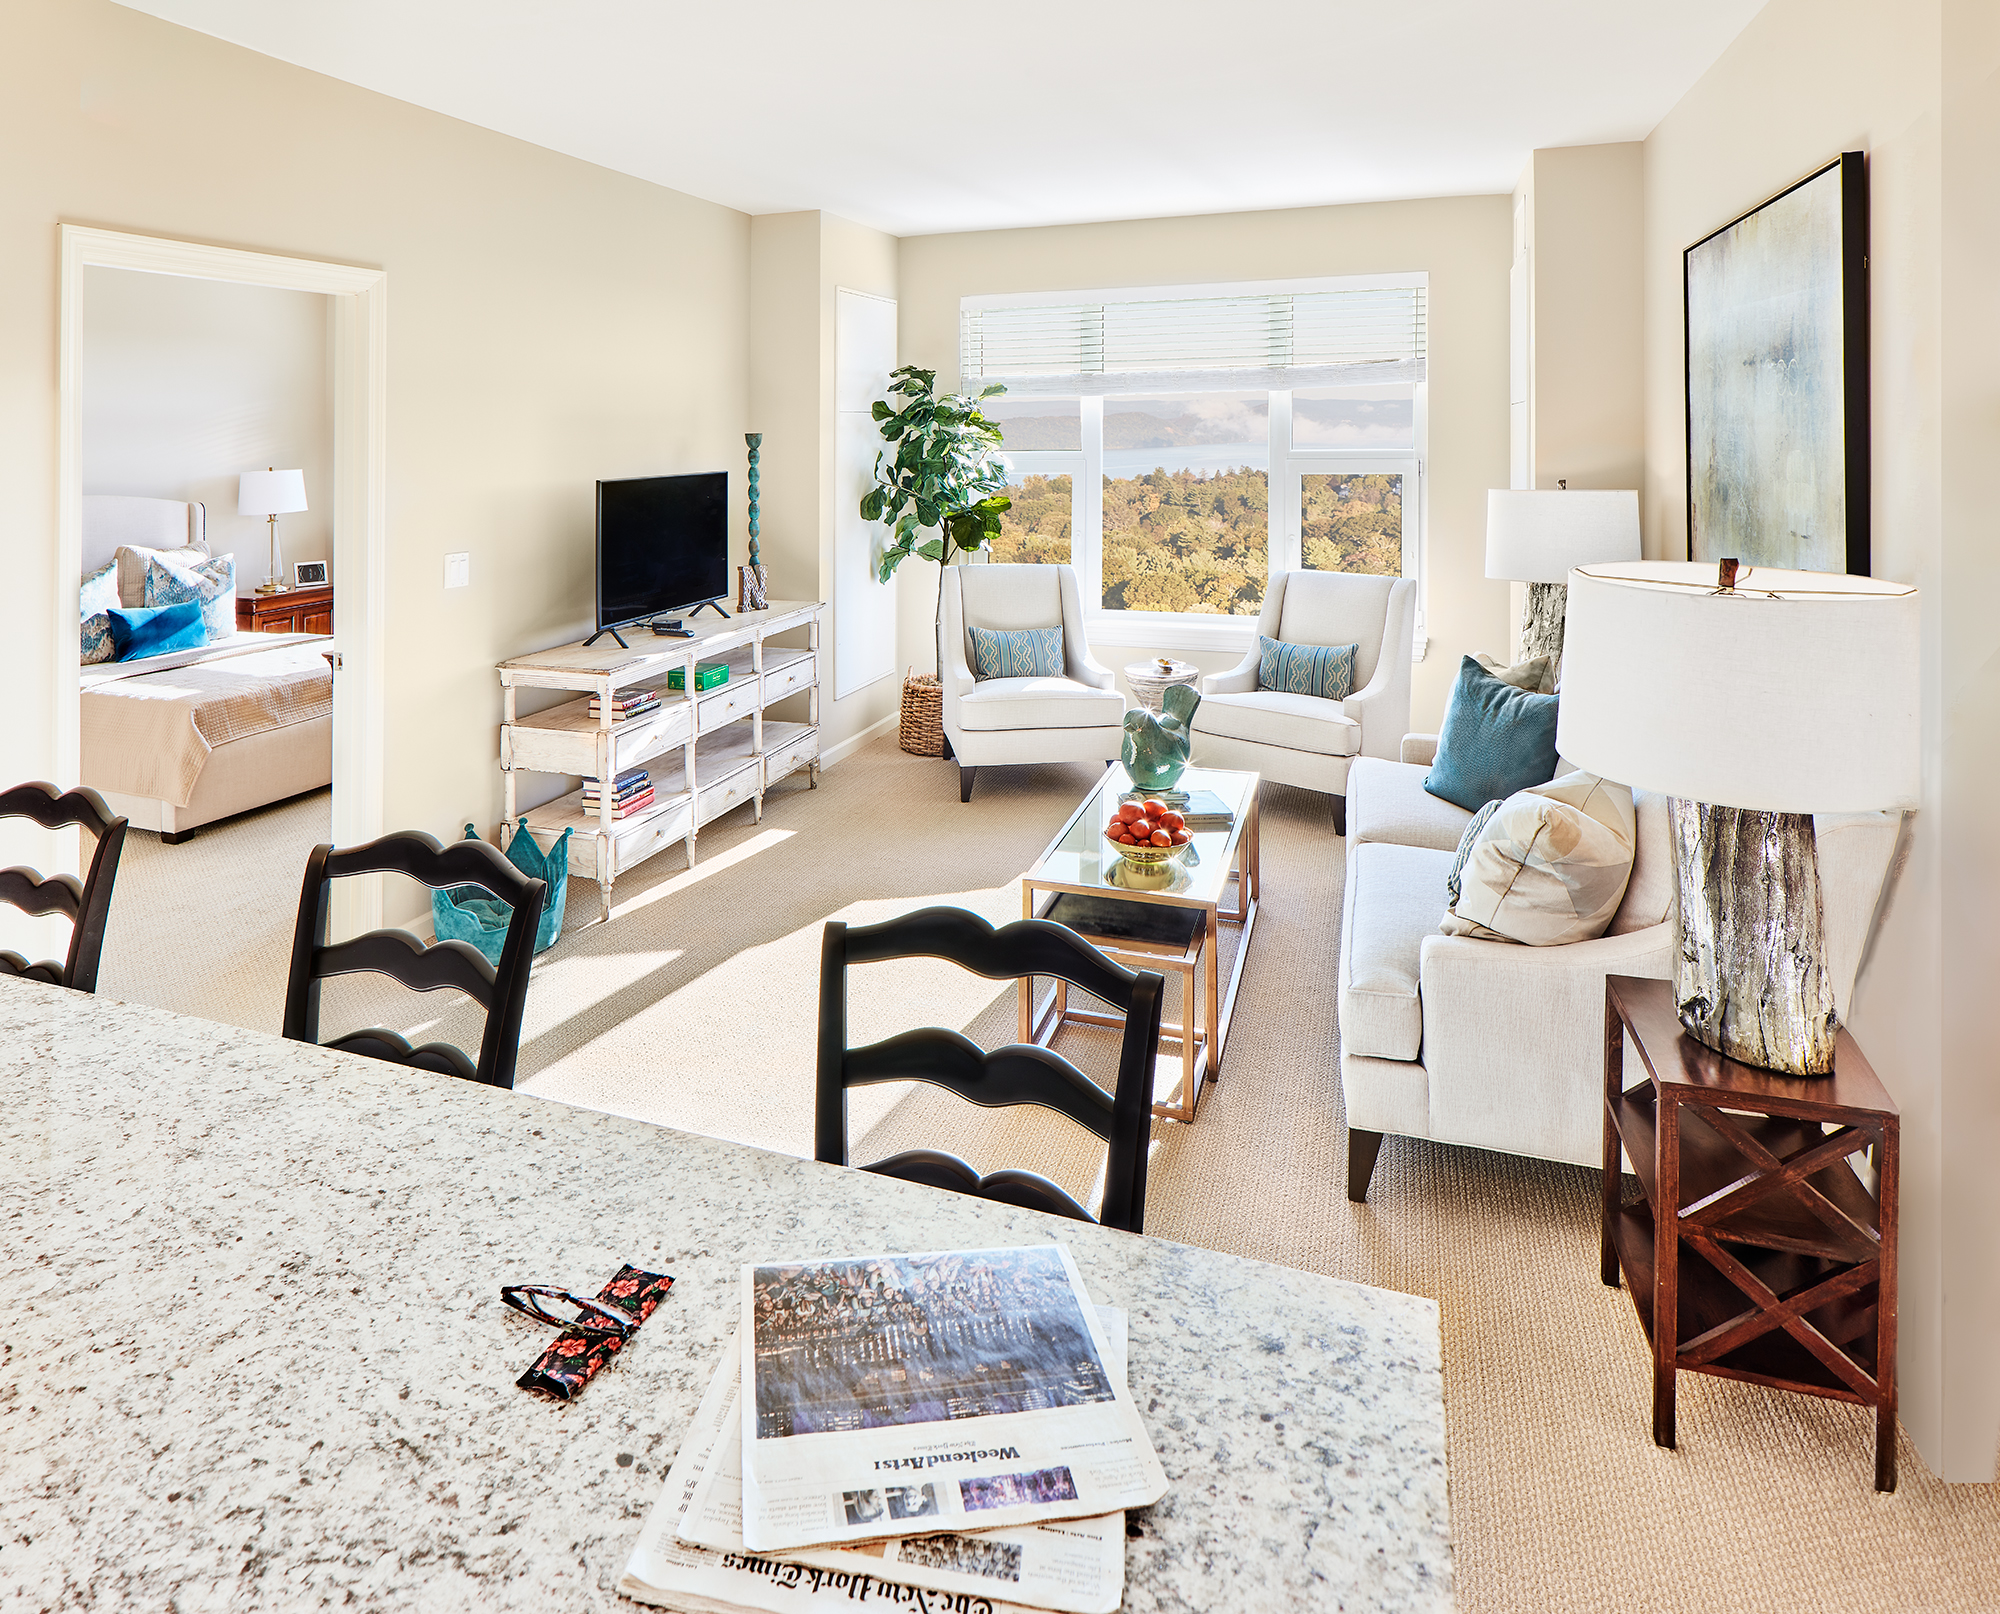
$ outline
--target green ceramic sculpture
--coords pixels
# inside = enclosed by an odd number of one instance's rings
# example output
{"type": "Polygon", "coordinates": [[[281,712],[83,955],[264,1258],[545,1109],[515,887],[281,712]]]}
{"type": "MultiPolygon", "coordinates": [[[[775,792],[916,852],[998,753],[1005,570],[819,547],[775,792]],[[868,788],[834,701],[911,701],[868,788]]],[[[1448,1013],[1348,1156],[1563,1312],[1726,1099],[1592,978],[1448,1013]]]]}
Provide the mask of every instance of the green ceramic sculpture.
{"type": "Polygon", "coordinates": [[[1158,717],[1142,708],[1126,712],[1121,754],[1125,768],[1136,789],[1161,791],[1174,789],[1190,760],[1192,718],[1201,698],[1191,685],[1173,685],[1162,694],[1163,711],[1158,717]]]}

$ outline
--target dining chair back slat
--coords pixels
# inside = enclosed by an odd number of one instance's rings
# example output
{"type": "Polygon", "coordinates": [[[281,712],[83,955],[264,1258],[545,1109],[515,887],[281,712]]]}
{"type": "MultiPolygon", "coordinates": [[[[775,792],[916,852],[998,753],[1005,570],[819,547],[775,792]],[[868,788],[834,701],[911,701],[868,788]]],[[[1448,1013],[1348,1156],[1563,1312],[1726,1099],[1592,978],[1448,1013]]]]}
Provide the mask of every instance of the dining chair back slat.
{"type": "Polygon", "coordinates": [[[82,787],[61,793],[50,783],[35,781],[0,791],[0,818],[24,817],[49,830],[79,826],[91,832],[96,846],[83,879],[64,874],[42,877],[33,869],[17,866],[0,871],[0,901],[36,917],[58,914],[72,921],[71,941],[64,961],[31,963],[20,954],[0,950],[0,974],[30,978],[86,992],[95,991],[113,889],[128,824],[126,817],[115,815],[97,791],[82,787]]]}

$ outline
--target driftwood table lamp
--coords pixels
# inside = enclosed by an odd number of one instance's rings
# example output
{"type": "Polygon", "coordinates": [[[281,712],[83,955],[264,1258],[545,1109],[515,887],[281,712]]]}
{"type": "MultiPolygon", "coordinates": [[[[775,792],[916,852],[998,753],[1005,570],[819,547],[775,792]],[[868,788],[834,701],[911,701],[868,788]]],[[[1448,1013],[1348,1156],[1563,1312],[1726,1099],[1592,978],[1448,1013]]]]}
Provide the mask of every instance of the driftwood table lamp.
{"type": "Polygon", "coordinates": [[[1566,579],[1573,568],[1591,563],[1637,561],[1642,553],[1636,490],[1558,490],[1489,490],[1485,575],[1490,579],[1524,582],[1528,585],[1521,626],[1521,658],[1547,656],[1559,668],[1563,656],[1566,579]]]}
{"type": "Polygon", "coordinates": [[[1638,562],[1577,568],[1569,581],[1565,679],[1556,741],[1560,754],[1587,772],[1671,797],[1681,931],[1673,984],[1680,1023],[1696,1040],[1742,1063],[1793,1075],[1824,1075],[1832,1070],[1837,1020],[1823,940],[1821,891],[1812,815],[1915,808],[1919,789],[1919,602],[1915,587],[1863,576],[1755,569],[1723,563],[1638,562]]]}

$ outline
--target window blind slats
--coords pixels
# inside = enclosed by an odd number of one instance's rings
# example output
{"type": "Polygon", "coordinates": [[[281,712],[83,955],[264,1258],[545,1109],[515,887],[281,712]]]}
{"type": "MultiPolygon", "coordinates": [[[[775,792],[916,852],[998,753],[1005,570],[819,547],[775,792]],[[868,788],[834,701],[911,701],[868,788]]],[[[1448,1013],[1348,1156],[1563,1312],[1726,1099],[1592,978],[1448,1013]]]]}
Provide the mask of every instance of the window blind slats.
{"type": "Polygon", "coordinates": [[[961,374],[968,390],[994,382],[1031,396],[1227,389],[1256,390],[1422,381],[1427,359],[1425,294],[1422,287],[1375,287],[1347,290],[979,308],[962,312],[961,374]]]}

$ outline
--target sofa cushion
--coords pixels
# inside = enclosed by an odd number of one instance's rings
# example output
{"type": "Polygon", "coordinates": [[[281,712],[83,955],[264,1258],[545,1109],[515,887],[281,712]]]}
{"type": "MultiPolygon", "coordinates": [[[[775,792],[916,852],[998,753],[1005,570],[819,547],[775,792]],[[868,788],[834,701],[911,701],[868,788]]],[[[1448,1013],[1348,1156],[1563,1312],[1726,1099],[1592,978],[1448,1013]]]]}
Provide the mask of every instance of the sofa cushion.
{"type": "Polygon", "coordinates": [[[1636,790],[1632,793],[1636,820],[1635,859],[1621,904],[1606,930],[1607,935],[1623,935],[1656,925],[1672,917],[1676,909],[1677,887],[1669,799],[1655,792],[1636,790]]]}
{"type": "Polygon", "coordinates": [[[1016,677],[1065,677],[1063,630],[1060,625],[1014,630],[991,629],[975,625],[970,628],[974,649],[973,669],[976,680],[1016,677]]]}
{"type": "Polygon", "coordinates": [[[1205,695],[1194,716],[1193,731],[1328,756],[1353,756],[1359,751],[1360,725],[1345,716],[1341,702],[1310,696],[1261,690],[1249,693],[1205,695]]]}
{"type": "Polygon", "coordinates": [[[1346,1053],[1412,1061],[1421,1055],[1423,1022],[1419,983],[1422,942],[1436,932],[1444,907],[1444,885],[1452,860],[1451,852],[1378,843],[1350,845],[1346,864],[1347,892],[1339,1007],[1342,1048],[1346,1053]]]}
{"type": "Polygon", "coordinates": [[[1370,841],[1455,851],[1471,813],[1424,790],[1425,767],[1363,756],[1351,765],[1347,785],[1347,833],[1350,844],[1370,841]]]}
{"type": "Polygon", "coordinates": [[[1469,656],[1464,657],[1445,712],[1437,754],[1426,780],[1426,789],[1472,813],[1490,799],[1502,799],[1555,778],[1558,696],[1533,694],[1504,683],[1469,656]]]}
{"type": "Polygon", "coordinates": [[[1260,635],[1258,683],[1259,690],[1315,696],[1336,701],[1345,700],[1353,691],[1355,645],[1326,646],[1291,644],[1260,635]]]}
{"type": "Polygon", "coordinates": [[[958,722],[967,731],[994,731],[1121,726],[1125,708],[1123,697],[1115,690],[1101,690],[1067,678],[1017,677],[983,679],[958,699],[958,722]]]}
{"type": "Polygon", "coordinates": [[[1447,934],[1520,942],[1533,946],[1558,946],[1599,937],[1618,909],[1633,865],[1636,828],[1630,789],[1580,771],[1508,797],[1488,821],[1464,866],[1460,896],[1439,927],[1447,934]]]}

